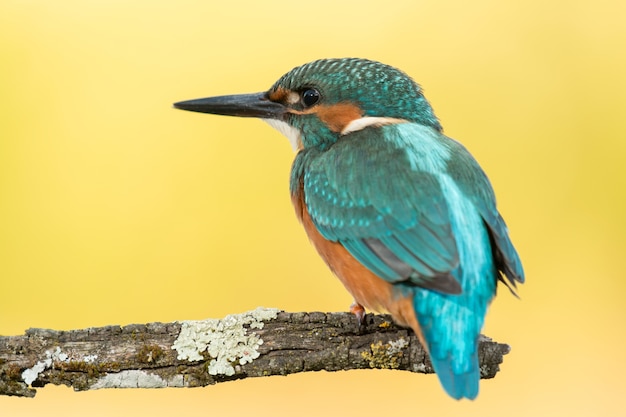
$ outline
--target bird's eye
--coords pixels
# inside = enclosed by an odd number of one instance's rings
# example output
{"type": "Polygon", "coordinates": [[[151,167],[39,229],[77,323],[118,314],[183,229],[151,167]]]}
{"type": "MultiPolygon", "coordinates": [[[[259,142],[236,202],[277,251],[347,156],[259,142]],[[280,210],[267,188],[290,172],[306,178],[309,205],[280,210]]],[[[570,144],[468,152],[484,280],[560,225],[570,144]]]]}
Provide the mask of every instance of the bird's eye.
{"type": "Polygon", "coordinates": [[[301,94],[301,98],[302,102],[305,107],[310,107],[314,105],[318,102],[320,98],[320,94],[318,90],[312,88],[304,90],[301,94]]]}

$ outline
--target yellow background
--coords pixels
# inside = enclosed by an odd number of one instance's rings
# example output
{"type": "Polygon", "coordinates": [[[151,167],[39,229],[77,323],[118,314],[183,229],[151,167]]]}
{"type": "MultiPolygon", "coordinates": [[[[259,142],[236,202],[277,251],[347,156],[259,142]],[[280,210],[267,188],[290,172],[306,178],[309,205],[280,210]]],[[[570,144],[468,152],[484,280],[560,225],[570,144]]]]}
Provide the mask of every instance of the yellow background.
{"type": "Polygon", "coordinates": [[[626,155],[626,7],[623,1],[329,1],[2,1],[0,9],[0,335],[20,334],[28,327],[67,329],[106,325],[219,317],[263,305],[293,311],[344,311],[352,299],[319,260],[292,213],[288,193],[288,173],[293,155],[286,139],[260,121],[201,115],[171,109],[172,102],[204,96],[265,90],[290,68],[320,57],[358,56],[379,60],[403,69],[422,84],[448,134],[468,146],[489,174],[528,274],[519,302],[502,289],[490,312],[484,333],[513,347],[495,380],[483,381],[477,401],[455,402],[445,395],[435,377],[399,372],[369,371],[307,374],[242,381],[201,389],[111,390],[77,393],[61,386],[40,389],[35,399],[0,398],[0,416],[109,416],[152,415],[218,416],[427,415],[449,416],[626,415],[625,217],[626,155]]]}

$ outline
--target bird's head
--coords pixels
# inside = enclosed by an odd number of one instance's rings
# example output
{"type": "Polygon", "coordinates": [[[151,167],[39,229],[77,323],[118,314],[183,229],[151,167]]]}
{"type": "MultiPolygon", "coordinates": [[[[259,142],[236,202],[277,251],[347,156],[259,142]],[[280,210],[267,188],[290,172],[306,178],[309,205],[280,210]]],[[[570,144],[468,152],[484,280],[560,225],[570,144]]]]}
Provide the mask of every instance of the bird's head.
{"type": "Polygon", "coordinates": [[[315,147],[326,149],[342,137],[356,131],[394,123],[413,122],[441,130],[441,126],[420,88],[411,78],[399,70],[381,63],[363,59],[345,58],[341,59],[322,59],[296,67],[281,77],[268,91],[260,93],[213,97],[174,103],[175,108],[192,111],[224,115],[262,118],[288,137],[295,149],[315,147]]]}

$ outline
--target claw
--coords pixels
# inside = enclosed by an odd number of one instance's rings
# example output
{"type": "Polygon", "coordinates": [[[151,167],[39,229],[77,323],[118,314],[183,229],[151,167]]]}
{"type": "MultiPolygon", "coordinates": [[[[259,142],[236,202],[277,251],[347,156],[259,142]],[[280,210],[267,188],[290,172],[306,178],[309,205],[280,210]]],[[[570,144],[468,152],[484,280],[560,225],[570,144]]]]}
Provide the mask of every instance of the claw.
{"type": "Polygon", "coordinates": [[[358,329],[360,332],[362,328],[365,327],[365,317],[366,311],[364,307],[355,301],[355,302],[351,304],[350,308],[350,312],[356,316],[358,325],[358,329]]]}

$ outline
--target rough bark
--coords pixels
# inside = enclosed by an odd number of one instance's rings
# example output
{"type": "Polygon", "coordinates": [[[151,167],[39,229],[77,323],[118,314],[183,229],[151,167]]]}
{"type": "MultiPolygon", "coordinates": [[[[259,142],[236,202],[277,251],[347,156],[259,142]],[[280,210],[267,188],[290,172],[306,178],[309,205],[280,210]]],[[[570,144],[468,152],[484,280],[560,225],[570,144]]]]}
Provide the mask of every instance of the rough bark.
{"type": "MultiPolygon", "coordinates": [[[[229,316],[221,320],[190,322],[136,324],[66,331],[29,328],[24,335],[0,337],[0,394],[33,397],[37,388],[47,384],[66,385],[78,390],[114,388],[196,387],[245,378],[324,370],[329,371],[357,369],[394,369],[431,374],[433,370],[427,355],[412,331],[394,325],[389,316],[367,314],[365,325],[359,327],[354,316],[348,313],[292,313],[258,309],[252,312],[229,316]],[[197,354],[189,350],[189,345],[198,345],[197,354]],[[189,329],[200,329],[200,333],[190,334],[189,329]],[[265,316],[255,313],[268,312],[265,316]]],[[[482,378],[493,378],[499,370],[499,365],[510,349],[508,345],[495,342],[481,335],[479,351],[482,378]]]]}

